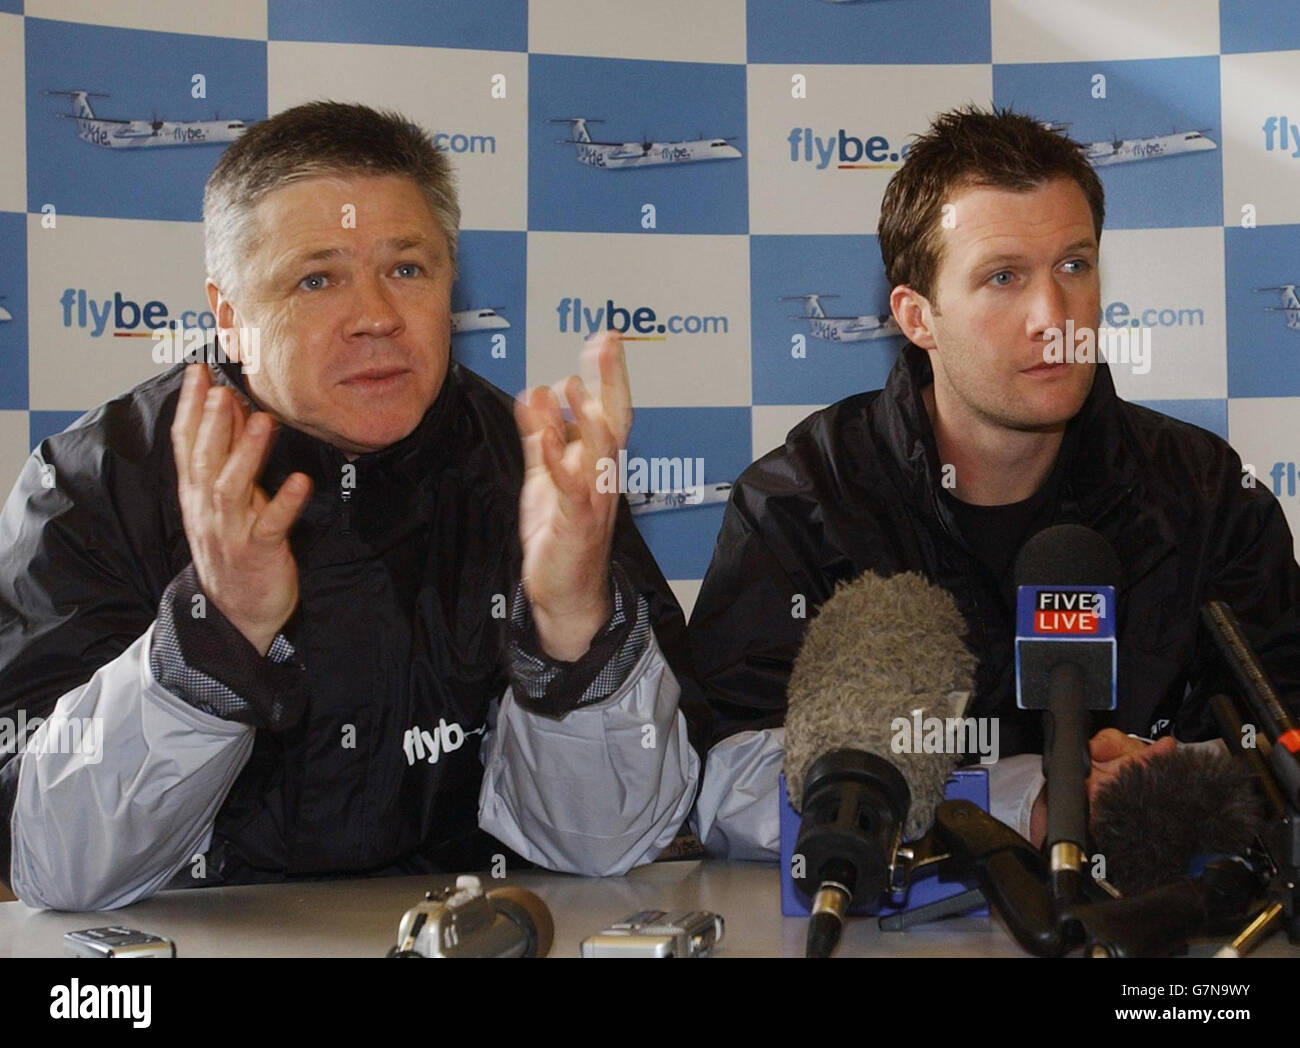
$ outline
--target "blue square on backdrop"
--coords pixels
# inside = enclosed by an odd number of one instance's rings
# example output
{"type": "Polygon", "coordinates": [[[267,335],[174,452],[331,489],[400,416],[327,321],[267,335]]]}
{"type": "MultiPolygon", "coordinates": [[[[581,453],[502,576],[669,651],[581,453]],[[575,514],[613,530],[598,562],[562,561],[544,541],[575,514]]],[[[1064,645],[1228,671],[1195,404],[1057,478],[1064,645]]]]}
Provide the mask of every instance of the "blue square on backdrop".
{"type": "Polygon", "coordinates": [[[23,213],[0,212],[0,410],[26,410],[29,402],[28,348],[26,218],[23,213]]]}
{"type": "Polygon", "coordinates": [[[42,204],[53,203],[60,213],[105,217],[195,221],[200,219],[205,180],[239,125],[266,118],[266,42],[102,27],[28,18],[26,24],[27,155],[28,210],[39,211],[42,204]],[[204,75],[206,98],[193,98],[191,76],[204,75]],[[103,122],[60,118],[86,111],[103,122]],[[91,92],[84,101],[48,92],[91,92]],[[80,139],[82,131],[102,142],[125,143],[114,147],[80,139]],[[185,145],[147,145],[162,140],[187,140],[185,145]]]}
{"type": "Polygon", "coordinates": [[[1280,51],[1300,48],[1300,14],[1294,0],[1251,0],[1247,3],[1236,0],[1220,0],[1220,49],[1221,53],[1280,51]]]}
{"type": "Polygon", "coordinates": [[[1149,60],[999,65],[993,67],[994,102],[1054,123],[1067,123],[1066,134],[1085,145],[1096,143],[1099,161],[1112,151],[1110,143],[1139,141],[1137,146],[1122,146],[1119,155],[1157,154],[1125,162],[1096,164],[1106,192],[1106,228],[1172,228],[1222,225],[1222,136],[1220,132],[1220,82],[1217,56],[1149,60]],[[1106,98],[1093,98],[1094,76],[1103,75],[1106,98]]]}
{"type": "Polygon", "coordinates": [[[29,412],[29,430],[30,446],[33,450],[48,437],[64,431],[86,412],[68,411],[36,410],[29,412]]]}
{"type": "Polygon", "coordinates": [[[268,0],[268,37],[273,40],[336,42],[465,48],[487,50],[527,51],[527,0],[386,0],[381,4],[359,4],[354,0],[268,0]]]}
{"type": "Polygon", "coordinates": [[[23,0],[0,0],[0,12],[19,14],[23,14],[23,0]]]}
{"type": "Polygon", "coordinates": [[[1224,440],[1228,440],[1228,425],[1227,402],[1226,398],[1209,398],[1205,399],[1177,399],[1132,401],[1135,403],[1179,420],[1192,424],[1216,434],[1224,440]]]}
{"type": "Polygon", "coordinates": [[[910,64],[987,63],[991,61],[991,25],[989,0],[868,0],[864,2],[832,2],[812,0],[747,0],[748,58],[750,62],[780,63],[793,62],[830,63],[910,64]]]}
{"type": "Polygon", "coordinates": [[[753,404],[829,404],[861,391],[882,388],[904,340],[890,318],[889,289],[876,236],[857,235],[752,235],[750,243],[753,404]],[[800,344],[796,336],[802,336],[803,357],[794,355],[800,344]]]}
{"type": "Polygon", "coordinates": [[[461,231],[458,238],[457,258],[458,276],[452,291],[451,306],[458,329],[451,339],[453,358],[510,395],[518,395],[526,386],[526,234],[522,232],[461,231]]]}
{"type": "Polygon", "coordinates": [[[748,232],[746,71],[745,66],[584,58],[534,54],[529,57],[529,230],[735,234],[748,232]],[[646,227],[646,205],[654,205],[654,227],[646,227]]]}
{"type": "MultiPolygon", "coordinates": [[[[749,408],[637,408],[628,449],[628,456],[703,459],[704,484],[732,483],[751,461],[751,413],[749,408]]],[[[707,570],[721,525],[725,503],[714,503],[634,516],[640,532],[667,579],[700,579],[707,570]]]]}
{"type": "Polygon", "coordinates": [[[1279,397],[1300,395],[1300,299],[1296,298],[1300,280],[1300,224],[1251,228],[1229,227],[1225,229],[1225,276],[1227,333],[1227,376],[1229,397],[1279,397]]]}

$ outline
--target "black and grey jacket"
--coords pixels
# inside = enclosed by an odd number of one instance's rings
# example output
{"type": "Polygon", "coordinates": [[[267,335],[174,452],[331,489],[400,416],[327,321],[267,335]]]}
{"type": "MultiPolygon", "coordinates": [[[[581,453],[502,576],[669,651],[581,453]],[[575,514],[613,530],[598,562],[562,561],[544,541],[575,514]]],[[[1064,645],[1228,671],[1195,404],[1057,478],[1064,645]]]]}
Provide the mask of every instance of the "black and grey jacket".
{"type": "MultiPolygon", "coordinates": [[[[589,874],[619,873],[652,858],[673,837],[693,800],[700,762],[687,736],[703,737],[687,669],[682,613],[622,504],[611,557],[615,614],[584,657],[574,664],[553,663],[534,652],[527,604],[519,592],[518,502],[523,458],[508,396],[454,364],[437,399],[414,432],[395,446],[348,461],[338,449],[282,426],[261,481],[271,492],[295,469],[311,475],[315,491],[290,537],[301,580],[299,609],[263,659],[203,596],[193,572],[179,508],[169,432],[183,374],[178,367],[95,410],[33,452],[0,518],[0,715],[28,728],[26,751],[0,755],[0,872],[30,905],[79,910],[122,906],[166,886],[234,883],[332,875],[479,869],[510,850],[543,866],[589,874]]],[[[236,367],[213,368],[213,380],[243,389],[236,367]]]]}

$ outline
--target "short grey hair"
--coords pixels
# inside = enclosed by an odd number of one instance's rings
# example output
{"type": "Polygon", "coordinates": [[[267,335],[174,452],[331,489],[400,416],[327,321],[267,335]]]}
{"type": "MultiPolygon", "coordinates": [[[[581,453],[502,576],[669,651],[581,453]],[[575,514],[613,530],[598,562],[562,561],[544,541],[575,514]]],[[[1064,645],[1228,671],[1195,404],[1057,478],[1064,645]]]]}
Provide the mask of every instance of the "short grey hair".
{"type": "Polygon", "coordinates": [[[238,275],[244,261],[257,245],[255,207],[268,193],[303,179],[338,174],[395,175],[409,178],[422,190],[431,212],[446,239],[454,272],[460,214],[453,174],[446,156],[434,146],[428,133],[396,112],[331,101],[316,101],[293,107],[254,125],[224,152],[206,183],[203,206],[206,272],[228,298],[235,296],[240,286],[238,275]]]}

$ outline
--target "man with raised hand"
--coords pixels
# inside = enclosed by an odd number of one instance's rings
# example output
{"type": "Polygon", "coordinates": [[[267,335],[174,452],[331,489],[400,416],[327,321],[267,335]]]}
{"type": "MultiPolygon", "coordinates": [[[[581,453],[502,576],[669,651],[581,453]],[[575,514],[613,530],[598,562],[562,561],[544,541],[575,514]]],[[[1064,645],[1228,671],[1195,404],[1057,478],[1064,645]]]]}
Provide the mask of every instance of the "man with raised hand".
{"type": "Polygon", "coordinates": [[[217,162],[204,198],[207,291],[224,350],[217,360],[176,367],[95,410],[35,451],[0,517],[0,711],[36,728],[0,770],[0,870],[19,898],[34,906],[81,910],[124,906],[161,888],[324,876],[499,869],[509,850],[548,867],[590,874],[615,874],[653,858],[674,836],[692,800],[700,762],[688,740],[681,614],[618,494],[599,491],[597,462],[624,447],[633,413],[622,347],[613,335],[592,346],[599,396],[573,376],[565,386],[572,424],[549,388],[511,399],[450,359],[450,305],[460,215],[447,162],[422,131],[399,116],[354,105],[312,102],[253,127],[217,162]],[[59,746],[67,724],[92,725],[99,748],[59,746]]]}
{"type": "MultiPolygon", "coordinates": [[[[1107,364],[1059,353],[1061,337],[1094,333],[1100,319],[1099,249],[1104,215],[1103,187],[1079,146],[1028,115],[968,108],[940,114],[914,144],[883,195],[879,232],[893,315],[907,339],[884,389],[852,395],[808,417],[740,477],[730,495],[716,549],[691,617],[691,648],[716,725],[695,818],[706,849],[735,856],[777,858],[777,796],[789,675],[808,622],[840,583],[870,572],[885,576],[914,571],[951,593],[968,626],[967,642],[978,657],[971,716],[999,719],[1001,759],[990,768],[993,813],[1038,843],[1047,830],[1041,761],[1043,713],[1016,707],[1013,649],[1016,596],[1011,569],[1023,541],[1053,523],[1084,523],[1109,540],[1120,560],[1117,709],[1095,717],[1088,791],[1093,796],[1126,766],[1218,733],[1210,716],[1214,655],[1199,631],[1199,611],[1206,600],[1221,599],[1234,608],[1284,695],[1300,695],[1300,576],[1283,510],[1225,442],[1209,432],[1118,399],[1107,364]]],[[[1159,343],[1156,366],[1174,367],[1175,345],[1159,343]]]]}

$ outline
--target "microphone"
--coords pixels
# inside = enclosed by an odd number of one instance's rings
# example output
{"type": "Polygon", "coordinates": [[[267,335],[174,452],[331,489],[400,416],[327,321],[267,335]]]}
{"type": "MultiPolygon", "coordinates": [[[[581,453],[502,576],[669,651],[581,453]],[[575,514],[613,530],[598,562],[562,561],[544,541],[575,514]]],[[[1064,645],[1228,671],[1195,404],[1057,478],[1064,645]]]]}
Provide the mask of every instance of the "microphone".
{"type": "Polygon", "coordinates": [[[479,878],[472,875],[461,875],[454,886],[427,892],[424,900],[404,914],[399,925],[397,945],[390,949],[388,957],[545,957],[551,947],[554,930],[552,917],[545,903],[534,893],[518,887],[506,886],[483,892],[479,878]]]}
{"type": "Polygon", "coordinates": [[[1065,919],[1076,924],[1083,934],[1086,955],[1094,958],[1165,957],[1184,949],[1191,938],[1224,934],[1255,908],[1261,892],[1260,878],[1248,864],[1239,859],[1220,857],[1210,861],[1197,877],[1183,877],[1137,896],[1116,898],[1090,905],[1065,908],[1065,919]]]}
{"type": "Polygon", "coordinates": [[[1195,872],[1204,859],[1220,855],[1243,856],[1265,828],[1265,815],[1252,773],[1225,753],[1181,747],[1143,763],[1131,763],[1121,768],[1115,779],[1097,793],[1093,815],[1095,849],[1106,859],[1106,878],[1128,897],[1158,889],[1195,872]]]}
{"type": "Polygon", "coordinates": [[[1278,788],[1291,808],[1300,807],[1300,726],[1282,701],[1254,651],[1242,632],[1239,622],[1229,606],[1221,601],[1210,601],[1202,608],[1202,620],[1238,686],[1240,692],[1270,745],[1269,760],[1278,788]]]}
{"type": "MultiPolygon", "coordinates": [[[[499,917],[512,924],[515,930],[514,937],[520,945],[518,953],[508,952],[505,956],[536,957],[546,957],[554,940],[554,927],[552,915],[543,900],[533,892],[516,886],[504,886],[487,892],[499,917]]],[[[503,956],[498,952],[492,956],[503,956]]]]}
{"type": "Polygon", "coordinates": [[[1085,781],[1091,769],[1088,745],[1090,709],[1115,709],[1116,695],[1115,589],[1121,577],[1120,563],[1109,543],[1092,529],[1066,523],[1036,533],[1019,552],[1014,571],[1017,595],[1016,677],[1018,707],[1047,710],[1043,763],[1048,793],[1048,836],[1053,896],[1061,903],[1075,903],[1084,896],[1083,869],[1087,836],[1087,804],[1085,781]]]}
{"type": "Polygon", "coordinates": [[[1194,937],[1232,933],[1260,906],[1265,890],[1259,858],[1252,849],[1267,825],[1256,777],[1241,761],[1219,751],[1186,747],[1123,767],[1113,781],[1098,792],[1094,809],[1094,841],[1105,859],[1107,880],[1123,893],[1123,897],[1066,911],[1083,931],[1088,955],[1095,957],[1170,956],[1194,937]]]}
{"type": "Polygon", "coordinates": [[[807,945],[808,956],[828,956],[838,940],[845,914],[852,905],[879,897],[889,887],[889,872],[900,837],[919,837],[933,823],[935,809],[944,798],[945,785],[962,752],[925,752],[920,739],[899,747],[899,720],[909,726],[937,709],[952,721],[964,711],[953,707],[953,692],[959,692],[964,707],[971,691],[976,659],[962,641],[967,626],[950,594],[911,572],[884,578],[868,572],[852,582],[840,584],[809,625],[789,681],[784,770],[791,798],[802,814],[796,852],[795,884],[814,900],[807,945]]]}

